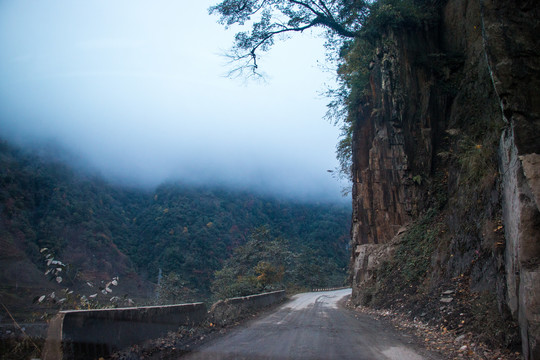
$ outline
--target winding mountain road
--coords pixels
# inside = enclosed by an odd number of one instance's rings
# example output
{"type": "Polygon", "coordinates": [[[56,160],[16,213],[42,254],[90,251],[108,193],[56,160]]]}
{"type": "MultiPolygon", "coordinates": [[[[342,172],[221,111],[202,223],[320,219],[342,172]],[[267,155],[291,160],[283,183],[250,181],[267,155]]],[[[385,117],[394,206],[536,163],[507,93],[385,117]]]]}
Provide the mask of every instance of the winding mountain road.
{"type": "Polygon", "coordinates": [[[259,360],[290,359],[348,359],[363,360],[396,359],[405,360],[438,359],[435,355],[415,347],[411,339],[383,323],[339,306],[339,302],[351,293],[350,289],[343,290],[298,294],[275,311],[203,346],[195,352],[189,354],[183,358],[192,360],[197,359],[255,359],[259,360]]]}

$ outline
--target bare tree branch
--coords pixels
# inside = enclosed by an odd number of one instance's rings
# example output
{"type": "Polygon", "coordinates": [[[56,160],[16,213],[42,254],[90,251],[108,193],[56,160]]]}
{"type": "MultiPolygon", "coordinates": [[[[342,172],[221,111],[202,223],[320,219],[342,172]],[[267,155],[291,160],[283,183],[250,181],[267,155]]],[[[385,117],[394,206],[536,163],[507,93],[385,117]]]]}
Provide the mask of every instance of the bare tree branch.
{"type": "Polygon", "coordinates": [[[323,0],[224,0],[219,4],[208,9],[210,13],[217,13],[221,15],[219,22],[227,26],[234,24],[244,25],[247,21],[253,22],[251,32],[240,32],[236,34],[235,41],[232,51],[228,55],[230,59],[235,59],[243,65],[240,65],[256,74],[258,67],[258,52],[266,51],[272,46],[277,35],[285,33],[300,32],[315,27],[325,27],[342,38],[353,38],[359,35],[359,25],[350,23],[349,19],[360,9],[367,9],[367,3],[359,0],[353,4],[346,2],[330,2],[323,0]],[[259,18],[253,21],[254,16],[259,18]]]}

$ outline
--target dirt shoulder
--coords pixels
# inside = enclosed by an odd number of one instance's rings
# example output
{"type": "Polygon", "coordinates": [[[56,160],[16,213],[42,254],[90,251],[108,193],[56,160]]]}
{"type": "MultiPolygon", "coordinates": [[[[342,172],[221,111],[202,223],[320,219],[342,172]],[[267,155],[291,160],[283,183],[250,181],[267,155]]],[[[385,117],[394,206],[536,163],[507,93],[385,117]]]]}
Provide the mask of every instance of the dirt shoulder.
{"type": "Polygon", "coordinates": [[[420,347],[439,354],[443,359],[492,360],[519,360],[523,358],[519,352],[512,352],[506,349],[494,349],[481,342],[477,341],[475,335],[471,332],[459,334],[454,331],[449,331],[446,327],[442,326],[438,327],[422,321],[417,318],[413,318],[409,315],[398,311],[382,310],[361,306],[354,306],[349,300],[343,305],[360,314],[367,315],[375,319],[387,322],[397,330],[411,335],[415,343],[420,347]]]}

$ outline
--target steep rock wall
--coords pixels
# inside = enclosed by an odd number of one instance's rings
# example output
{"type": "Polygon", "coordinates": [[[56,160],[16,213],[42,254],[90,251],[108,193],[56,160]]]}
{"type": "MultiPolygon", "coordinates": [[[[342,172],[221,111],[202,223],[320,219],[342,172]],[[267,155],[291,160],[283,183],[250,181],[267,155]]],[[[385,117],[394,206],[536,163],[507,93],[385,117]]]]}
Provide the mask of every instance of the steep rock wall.
{"type": "Polygon", "coordinates": [[[505,228],[506,246],[505,258],[506,262],[507,300],[513,315],[519,320],[525,358],[540,359],[540,139],[540,91],[540,40],[537,35],[540,30],[540,7],[536,1],[522,1],[484,0],[482,4],[482,26],[484,42],[493,84],[497,93],[504,120],[507,125],[502,135],[500,150],[500,163],[502,178],[503,208],[503,216],[505,228]]]}
{"type": "Polygon", "coordinates": [[[367,263],[366,258],[378,245],[388,243],[404,224],[417,216],[429,200],[426,191],[418,186],[432,173],[433,148],[440,131],[446,128],[446,118],[445,111],[448,106],[449,96],[436,87],[434,75],[427,61],[429,56],[437,58],[440,52],[437,47],[438,33],[436,28],[429,32],[413,30],[399,34],[393,31],[383,34],[373,62],[369,93],[363,99],[354,128],[353,143],[353,219],[352,223],[353,253],[353,283],[357,284],[364,275],[362,270],[367,263]]]}
{"type": "Polygon", "coordinates": [[[530,89],[538,89],[539,60],[538,51],[538,5],[533,1],[486,0],[482,1],[449,0],[442,10],[439,24],[421,29],[389,30],[381,36],[373,61],[368,94],[362,99],[354,129],[353,142],[353,184],[352,263],[353,298],[360,302],[365,299],[364,290],[377,280],[377,266],[393,255],[402,227],[414,221],[429,208],[439,207],[449,234],[441,237],[432,258],[430,285],[466,274],[471,291],[489,291],[497,297],[501,314],[508,309],[519,322],[524,355],[532,359],[539,359],[540,282],[539,271],[540,228],[539,211],[539,114],[540,98],[530,89]],[[483,156],[492,156],[491,162],[496,164],[496,151],[491,151],[483,133],[492,133],[501,138],[498,157],[500,171],[476,161],[483,156]],[[446,201],[438,199],[442,187],[446,201]]]}

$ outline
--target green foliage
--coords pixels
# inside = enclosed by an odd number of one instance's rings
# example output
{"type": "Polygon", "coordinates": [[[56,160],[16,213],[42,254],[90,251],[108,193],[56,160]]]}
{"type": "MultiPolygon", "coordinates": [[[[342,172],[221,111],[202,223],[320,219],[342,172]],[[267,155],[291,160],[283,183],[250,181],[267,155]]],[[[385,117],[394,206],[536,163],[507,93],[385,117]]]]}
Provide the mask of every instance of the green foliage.
{"type": "Polygon", "coordinates": [[[362,30],[362,34],[366,39],[375,40],[379,38],[381,33],[387,32],[390,29],[398,29],[401,31],[408,28],[418,28],[425,24],[434,23],[438,18],[438,10],[440,6],[439,2],[427,0],[380,0],[374,2],[370,9],[370,14],[366,21],[362,30]]]}
{"type": "Polygon", "coordinates": [[[294,266],[290,274],[288,288],[297,288],[310,290],[319,287],[333,287],[343,285],[345,277],[342,271],[338,268],[338,264],[325,257],[321,256],[320,252],[307,247],[300,247],[295,254],[294,266]]]}
{"type": "Polygon", "coordinates": [[[394,266],[397,266],[405,280],[409,283],[420,283],[422,278],[425,277],[430,265],[431,257],[436,245],[436,241],[440,231],[434,222],[435,215],[437,214],[435,209],[430,209],[425,215],[411,226],[396,250],[394,266]]]}
{"type": "Polygon", "coordinates": [[[268,226],[263,226],[254,230],[248,242],[244,245],[236,248],[232,257],[225,262],[223,268],[215,273],[215,280],[212,285],[213,292],[219,298],[224,298],[249,295],[283,288],[283,280],[285,273],[291,271],[293,256],[286,241],[280,238],[272,237],[268,226]]]}
{"type": "Polygon", "coordinates": [[[305,247],[298,249],[292,248],[291,243],[279,237],[272,236],[269,226],[263,226],[255,230],[246,244],[235,249],[234,254],[224,264],[223,268],[215,273],[215,278],[212,284],[212,289],[215,297],[220,299],[248,295],[285,288],[305,288],[310,289],[316,286],[338,286],[344,284],[345,274],[338,270],[335,264],[328,263],[329,259],[322,258],[315,251],[305,247]]]}
{"type": "Polygon", "coordinates": [[[257,74],[257,51],[268,51],[274,43],[274,39],[281,34],[300,32],[311,28],[322,27],[342,37],[355,37],[369,11],[369,5],[367,1],[361,0],[333,1],[321,0],[317,2],[302,0],[295,1],[279,0],[268,1],[264,0],[225,0],[209,9],[209,14],[217,14],[221,17],[218,22],[226,26],[251,24],[251,31],[237,32],[233,47],[228,56],[236,61],[240,61],[240,66],[233,71],[241,73],[243,69],[251,70],[250,74],[257,74]]]}
{"type": "MultiPolygon", "coordinates": [[[[267,224],[279,236],[286,237],[295,248],[305,245],[311,248],[319,250],[322,257],[330,260],[329,264],[338,263],[333,269],[345,269],[348,258],[347,252],[349,220],[348,209],[343,206],[336,206],[294,203],[223,189],[197,188],[187,188],[174,184],[159,186],[144,212],[136,215],[137,220],[135,228],[140,230],[139,236],[147,240],[141,241],[136,238],[128,242],[118,244],[130,257],[139,269],[147,269],[151,277],[157,277],[158,268],[162,268],[165,273],[175,272],[184,280],[204,292],[208,292],[213,273],[221,268],[224,261],[234,253],[234,249],[246,243],[252,230],[267,224]]],[[[344,274],[345,270],[335,270],[344,274]]]]}
{"type": "Polygon", "coordinates": [[[461,167],[463,176],[462,180],[467,183],[472,184],[478,182],[487,175],[489,171],[496,174],[496,168],[494,168],[493,154],[494,153],[492,148],[474,142],[468,137],[464,137],[459,144],[459,155],[458,160],[461,167]]]}
{"type": "Polygon", "coordinates": [[[396,246],[394,256],[383,261],[377,270],[373,283],[362,290],[360,301],[365,305],[386,306],[393,302],[397,299],[417,294],[429,273],[433,253],[438,244],[443,229],[438,216],[438,210],[434,208],[429,210],[420,218],[410,225],[400,242],[396,246]]]}
{"type": "Polygon", "coordinates": [[[233,268],[226,266],[215,273],[215,279],[212,285],[213,292],[215,297],[225,299],[245,295],[255,294],[259,292],[257,285],[255,275],[240,275],[235,272],[233,268]]]}
{"type": "MultiPolygon", "coordinates": [[[[341,127],[341,138],[336,148],[337,157],[339,161],[338,176],[350,179],[351,173],[352,143],[352,135],[358,108],[368,89],[370,72],[375,50],[382,34],[386,33],[391,29],[417,28],[436,21],[443,1],[435,0],[380,0],[376,1],[354,0],[329,1],[323,0],[317,2],[304,0],[295,1],[279,0],[270,1],[260,0],[225,0],[209,8],[209,13],[220,15],[219,23],[227,27],[234,25],[246,26],[251,24],[251,30],[236,33],[234,45],[228,55],[238,66],[231,70],[230,75],[245,75],[244,70],[249,69],[248,76],[258,75],[258,51],[268,51],[274,43],[275,38],[280,34],[299,32],[315,27],[321,27],[327,30],[327,49],[332,50],[340,49],[337,58],[337,88],[329,90],[327,94],[331,99],[326,116],[341,127]]],[[[336,54],[329,56],[336,58],[336,54]]]]}
{"type": "Polygon", "coordinates": [[[197,300],[193,297],[194,293],[190,284],[182,279],[179,275],[173,272],[170,272],[159,279],[156,289],[156,304],[176,304],[189,302],[197,300]]]}
{"type": "Polygon", "coordinates": [[[255,266],[254,270],[257,276],[257,281],[263,289],[269,288],[275,284],[279,284],[282,280],[285,272],[284,266],[277,266],[269,262],[265,261],[261,261],[255,266]]]}
{"type": "Polygon", "coordinates": [[[376,38],[381,31],[391,27],[419,26],[426,21],[434,17],[437,1],[415,0],[381,0],[377,1],[351,0],[334,1],[324,0],[315,1],[303,0],[292,1],[284,0],[275,0],[271,1],[261,0],[225,0],[209,9],[209,14],[216,14],[220,16],[218,22],[227,28],[233,25],[244,26],[249,23],[252,30],[238,32],[235,37],[235,41],[229,57],[242,63],[234,71],[242,73],[242,69],[250,69],[253,74],[257,74],[257,51],[268,51],[274,43],[275,38],[281,34],[301,32],[311,28],[321,27],[327,30],[329,35],[329,41],[338,41],[344,38],[376,38]]]}
{"type": "MultiPolygon", "coordinates": [[[[348,258],[350,205],[304,203],[218,188],[186,186],[179,184],[165,184],[152,191],[133,190],[112,186],[97,178],[73,173],[66,165],[25,153],[0,141],[0,237],[5,257],[25,255],[35,266],[36,277],[58,295],[62,286],[75,287],[75,292],[86,293],[84,284],[88,281],[95,283],[106,282],[118,274],[122,279],[122,295],[127,292],[130,297],[146,296],[148,290],[134,285],[128,289],[129,279],[143,279],[156,284],[160,267],[167,274],[175,274],[192,293],[186,291],[185,296],[200,300],[210,295],[210,284],[215,273],[238,247],[246,244],[253,229],[268,224],[276,236],[288,239],[290,248],[298,252],[305,248],[317,256],[323,270],[329,272],[329,278],[345,277],[348,258]],[[63,271],[61,284],[44,282],[43,274],[47,269],[39,250],[45,248],[69,265],[63,271]]],[[[3,277],[3,271],[0,280],[15,287],[15,280],[3,277]]],[[[42,294],[30,294],[30,298],[42,294]]],[[[2,267],[9,263],[2,261],[2,267]]]]}
{"type": "MultiPolygon", "coordinates": [[[[339,170],[343,177],[350,178],[351,174],[352,152],[352,137],[355,123],[358,119],[361,104],[366,101],[371,92],[369,84],[372,69],[376,60],[375,50],[382,45],[382,34],[387,34],[389,30],[399,29],[399,31],[409,28],[417,28],[425,24],[433,23],[437,20],[440,2],[425,0],[379,0],[370,4],[369,9],[361,21],[362,25],[354,37],[342,42],[337,60],[337,75],[338,85],[336,89],[330,89],[326,95],[332,99],[328,105],[328,111],[326,117],[341,128],[340,140],[336,148],[336,153],[340,166],[339,170]]],[[[333,49],[337,46],[328,46],[333,49]]]]}
{"type": "Polygon", "coordinates": [[[344,42],[340,52],[340,58],[337,71],[338,83],[338,88],[327,91],[327,96],[333,100],[327,105],[328,109],[326,117],[336,125],[341,126],[340,139],[336,148],[336,156],[340,164],[339,169],[340,177],[350,179],[352,167],[352,142],[354,126],[362,99],[367,95],[370,73],[370,64],[372,63],[374,54],[374,47],[362,38],[358,38],[344,42]]]}
{"type": "Polygon", "coordinates": [[[457,160],[461,168],[461,183],[469,185],[473,185],[477,184],[487,177],[491,178],[497,174],[497,151],[500,133],[503,125],[501,120],[497,122],[492,119],[485,116],[471,117],[466,125],[467,131],[460,133],[457,139],[457,146],[456,150],[457,160]]]}

